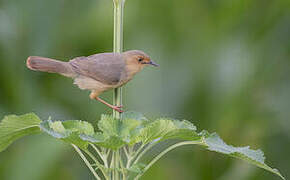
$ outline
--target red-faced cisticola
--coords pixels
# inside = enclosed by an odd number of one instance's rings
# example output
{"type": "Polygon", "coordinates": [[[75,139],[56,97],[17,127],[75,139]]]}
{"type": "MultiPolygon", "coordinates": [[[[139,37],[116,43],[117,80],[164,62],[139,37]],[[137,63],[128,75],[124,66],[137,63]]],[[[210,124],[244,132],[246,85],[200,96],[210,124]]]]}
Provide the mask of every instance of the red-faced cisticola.
{"type": "Polygon", "coordinates": [[[158,66],[158,64],[154,63],[148,55],[143,52],[139,50],[132,50],[121,53],[102,53],[96,54],[86,57],[77,57],[67,62],[60,61],[48,58],[43,57],[33,56],[28,57],[27,62],[27,67],[32,70],[53,73],[57,73],[74,79],[74,83],[81,89],[91,90],[90,97],[91,99],[95,99],[99,101],[113,109],[119,112],[123,112],[119,106],[115,106],[108,103],[99,97],[99,95],[108,90],[122,86],[132,79],[136,73],[140,72],[145,66],[149,65],[158,66]]]}

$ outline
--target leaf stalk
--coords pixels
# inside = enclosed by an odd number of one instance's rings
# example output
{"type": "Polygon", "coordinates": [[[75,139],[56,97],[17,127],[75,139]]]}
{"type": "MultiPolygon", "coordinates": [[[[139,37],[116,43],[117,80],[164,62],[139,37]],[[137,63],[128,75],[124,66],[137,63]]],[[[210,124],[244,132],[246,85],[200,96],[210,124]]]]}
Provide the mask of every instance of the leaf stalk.
{"type": "Polygon", "coordinates": [[[101,179],[96,172],[90,163],[85,156],[77,146],[73,144],[71,144],[76,151],[85,163],[94,176],[97,180],[101,180],[101,179]]]}

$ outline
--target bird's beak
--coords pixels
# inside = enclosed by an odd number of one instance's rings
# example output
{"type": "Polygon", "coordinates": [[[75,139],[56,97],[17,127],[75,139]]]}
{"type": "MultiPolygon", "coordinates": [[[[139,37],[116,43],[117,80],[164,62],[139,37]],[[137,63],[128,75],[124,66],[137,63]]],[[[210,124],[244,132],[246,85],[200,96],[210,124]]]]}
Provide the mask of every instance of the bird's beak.
{"type": "Polygon", "coordinates": [[[148,64],[156,67],[160,67],[158,66],[160,65],[151,60],[148,64]]]}

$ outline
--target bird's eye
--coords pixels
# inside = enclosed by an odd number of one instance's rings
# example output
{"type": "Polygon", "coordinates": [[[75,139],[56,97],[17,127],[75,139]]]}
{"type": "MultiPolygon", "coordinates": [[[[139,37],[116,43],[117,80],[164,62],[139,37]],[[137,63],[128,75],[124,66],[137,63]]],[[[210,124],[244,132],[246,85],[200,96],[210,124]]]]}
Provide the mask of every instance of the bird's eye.
{"type": "Polygon", "coordinates": [[[143,58],[139,58],[138,60],[139,62],[143,61],[143,58]]]}

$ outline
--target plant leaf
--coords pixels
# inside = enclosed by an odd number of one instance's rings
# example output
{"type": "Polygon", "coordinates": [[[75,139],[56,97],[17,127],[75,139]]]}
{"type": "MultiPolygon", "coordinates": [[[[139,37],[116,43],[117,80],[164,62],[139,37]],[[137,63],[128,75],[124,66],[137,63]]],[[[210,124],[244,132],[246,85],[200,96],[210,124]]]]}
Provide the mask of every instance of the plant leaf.
{"type": "Polygon", "coordinates": [[[81,134],[80,137],[81,139],[90,143],[92,143],[97,145],[103,147],[115,150],[118,149],[126,144],[128,144],[119,137],[117,136],[110,136],[106,137],[101,133],[99,132],[93,135],[89,135],[81,134]]]}
{"type": "Polygon", "coordinates": [[[66,120],[68,121],[63,121],[62,124],[66,130],[71,130],[69,131],[76,132],[82,134],[92,135],[94,134],[94,130],[93,126],[89,122],[77,120],[66,120]]]}
{"type": "Polygon", "coordinates": [[[0,126],[0,152],[6,149],[13,142],[21,137],[32,134],[40,133],[39,125],[41,121],[38,116],[37,116],[33,113],[28,113],[30,114],[20,115],[22,116],[13,115],[5,116],[3,120],[1,121],[0,126]]]}
{"type": "Polygon", "coordinates": [[[229,145],[228,145],[215,133],[209,135],[206,133],[204,133],[208,136],[204,138],[205,146],[206,144],[208,150],[213,151],[224,154],[229,155],[236,158],[244,160],[249,163],[264,169],[275,174],[279,176],[283,179],[285,179],[280,173],[277,169],[274,169],[265,164],[265,160],[264,153],[260,150],[253,150],[248,147],[250,146],[240,147],[236,147],[229,145]]]}
{"type": "Polygon", "coordinates": [[[122,119],[134,119],[140,121],[148,121],[148,120],[142,113],[131,111],[127,111],[122,114],[122,119]]]}
{"type": "Polygon", "coordinates": [[[135,139],[135,137],[139,135],[140,131],[144,126],[143,124],[148,121],[141,113],[134,112],[130,111],[132,112],[127,112],[122,115],[122,119],[116,119],[114,118],[110,115],[102,115],[98,125],[99,129],[103,132],[98,132],[93,135],[89,135],[81,134],[80,137],[82,140],[87,141],[90,143],[93,143],[100,146],[112,149],[117,149],[121,147],[126,144],[131,145],[135,142],[131,140],[135,139]]]}
{"type": "MultiPolygon", "coordinates": [[[[82,140],[104,147],[112,149],[117,149],[121,147],[126,144],[129,144],[132,138],[136,135],[139,130],[138,126],[140,126],[142,117],[140,120],[125,118],[127,119],[115,119],[110,115],[102,115],[98,125],[99,129],[103,132],[98,132],[94,134],[89,135],[87,134],[81,134],[80,137],[82,140]]],[[[130,114],[130,117],[132,117],[132,114],[130,114]]]]}
{"type": "Polygon", "coordinates": [[[157,120],[152,122],[146,125],[141,131],[139,136],[137,136],[135,142],[137,142],[141,141],[146,144],[152,141],[156,140],[160,141],[168,139],[174,139],[191,140],[195,140],[200,138],[196,132],[196,128],[193,124],[189,122],[184,120],[182,121],[173,120],[169,119],[159,119],[157,120]]]}
{"type": "Polygon", "coordinates": [[[189,140],[191,140],[191,141],[200,139],[200,137],[197,133],[196,131],[196,127],[191,123],[188,121],[184,120],[180,121],[176,120],[172,120],[173,124],[174,124],[175,128],[165,134],[162,138],[162,140],[171,139],[189,140]]]}
{"type": "Polygon", "coordinates": [[[90,135],[94,135],[94,130],[93,126],[89,123],[84,121],[75,120],[61,121],[53,121],[49,120],[41,123],[40,126],[41,130],[54,137],[62,140],[66,142],[74,144],[83,149],[87,149],[88,143],[87,141],[83,140],[79,137],[81,134],[90,135]]]}
{"type": "Polygon", "coordinates": [[[113,136],[119,137],[122,141],[124,141],[128,143],[130,143],[131,139],[137,135],[141,127],[138,126],[140,126],[142,122],[138,120],[134,119],[115,119],[111,116],[107,115],[102,115],[102,117],[98,124],[99,129],[101,130],[106,138],[113,136]]]}

